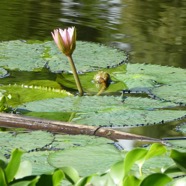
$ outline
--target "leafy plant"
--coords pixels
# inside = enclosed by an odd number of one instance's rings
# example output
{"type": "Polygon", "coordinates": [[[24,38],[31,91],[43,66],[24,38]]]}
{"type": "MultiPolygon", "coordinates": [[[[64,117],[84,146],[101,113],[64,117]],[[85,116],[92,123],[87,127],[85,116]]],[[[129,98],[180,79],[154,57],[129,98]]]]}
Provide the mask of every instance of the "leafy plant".
{"type": "MultiPolygon", "coordinates": [[[[128,64],[124,63],[127,59],[126,55],[122,52],[99,44],[82,42],[77,42],[77,48],[74,52],[74,58],[86,96],[81,98],[72,95],[77,91],[68,63],[56,48],[54,42],[34,42],[11,41],[0,43],[0,47],[2,52],[0,59],[1,66],[0,71],[1,94],[0,105],[0,111],[6,111],[10,106],[18,112],[27,115],[73,122],[83,124],[108,127],[112,126],[117,127],[150,125],[173,121],[185,117],[185,108],[177,109],[186,103],[185,91],[186,85],[185,86],[186,71],[183,69],[155,65],[137,64],[128,64]],[[105,96],[93,96],[99,91],[92,80],[98,70],[103,70],[110,74],[111,80],[109,87],[104,91],[105,96]],[[10,94],[12,99],[7,99],[10,94]],[[130,93],[136,93],[134,97],[130,93]]],[[[98,185],[154,185],[164,185],[172,180],[173,175],[185,175],[185,163],[184,165],[185,154],[176,150],[166,150],[165,147],[159,144],[154,144],[148,149],[142,148],[138,148],[126,153],[125,151],[120,152],[107,142],[101,142],[86,136],[86,140],[81,141],[71,136],[67,139],[66,137],[38,131],[27,136],[29,134],[14,134],[1,133],[1,151],[8,155],[13,147],[18,147],[28,152],[23,154],[23,159],[28,159],[33,163],[24,162],[20,164],[20,155],[17,151],[11,154],[13,158],[18,160],[13,164],[12,158],[9,166],[2,158],[0,173],[2,185],[13,184],[14,186],[31,185],[46,185],[46,180],[49,185],[58,185],[65,179],[69,184],[82,186],[87,184],[98,185]],[[29,176],[20,177],[21,173],[18,171],[28,166],[28,172],[22,171],[29,176]],[[160,170],[164,157],[166,160],[166,167],[164,172],[160,170]],[[86,165],[75,161],[81,156],[86,165]],[[10,165],[13,165],[15,169],[11,173],[10,165]],[[31,163],[33,174],[30,172],[31,168],[31,163]],[[153,165],[154,169],[148,169],[153,165]],[[110,170],[104,171],[110,167],[110,170]],[[86,172],[91,175],[85,175],[86,172]],[[69,139],[70,143],[66,143],[69,139]]],[[[176,141],[171,140],[170,144],[179,146],[176,141]]]]}
{"type": "MultiPolygon", "coordinates": [[[[178,182],[183,181],[183,178],[174,180],[171,176],[171,174],[177,172],[178,168],[181,176],[186,176],[185,172],[186,168],[185,161],[186,156],[184,152],[179,152],[173,149],[169,152],[169,150],[162,145],[154,143],[150,147],[149,149],[141,148],[136,148],[126,153],[125,158],[121,161],[117,162],[110,167],[107,172],[99,173],[95,173],[88,175],[84,177],[80,176],[76,169],[69,167],[61,167],[49,173],[40,175],[32,175],[29,172],[27,176],[22,169],[18,169],[21,167],[21,158],[23,151],[16,149],[12,151],[11,159],[8,164],[2,160],[0,166],[0,182],[1,186],[41,186],[45,185],[50,186],[59,186],[64,184],[64,183],[77,186],[86,186],[90,185],[94,186],[98,185],[117,186],[150,186],[164,186],[170,183],[174,183],[174,186],[178,186],[178,182]],[[141,171],[143,164],[147,162],[148,159],[151,159],[156,156],[161,156],[166,153],[168,153],[170,158],[174,160],[175,164],[173,166],[176,168],[169,167],[165,170],[160,172],[156,172],[150,173],[143,175],[141,171]],[[133,169],[135,165],[140,163],[140,167],[139,171],[133,169]]],[[[28,163],[23,169],[31,169],[28,163]]]]}

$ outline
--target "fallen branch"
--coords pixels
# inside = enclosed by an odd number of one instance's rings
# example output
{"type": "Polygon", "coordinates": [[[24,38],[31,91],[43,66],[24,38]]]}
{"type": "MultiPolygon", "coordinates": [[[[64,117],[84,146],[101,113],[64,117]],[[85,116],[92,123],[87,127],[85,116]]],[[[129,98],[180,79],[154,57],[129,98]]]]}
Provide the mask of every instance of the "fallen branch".
{"type": "Polygon", "coordinates": [[[72,123],[57,121],[52,120],[42,119],[31,117],[23,116],[15,114],[0,113],[0,127],[22,128],[23,128],[31,130],[41,130],[60,133],[71,134],[75,135],[79,134],[95,136],[103,137],[117,141],[117,139],[122,139],[141,140],[157,142],[161,142],[161,140],[143,136],[127,133],[107,128],[97,127],[94,126],[80,125],[72,123]]]}

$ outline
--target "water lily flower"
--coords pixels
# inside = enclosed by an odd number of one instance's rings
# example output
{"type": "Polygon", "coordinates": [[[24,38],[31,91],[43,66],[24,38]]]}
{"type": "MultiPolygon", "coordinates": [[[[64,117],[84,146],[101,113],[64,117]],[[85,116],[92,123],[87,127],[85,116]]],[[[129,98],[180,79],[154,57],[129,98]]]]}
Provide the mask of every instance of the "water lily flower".
{"type": "Polygon", "coordinates": [[[75,27],[70,27],[68,28],[63,30],[59,28],[60,29],[55,29],[54,32],[51,32],[53,38],[60,51],[64,53],[67,56],[73,55],[72,54],[76,46],[76,31],[75,27]]]}
{"type": "Polygon", "coordinates": [[[59,28],[60,29],[56,29],[52,32],[51,33],[54,40],[60,51],[66,55],[70,64],[74,77],[78,91],[79,91],[79,95],[81,96],[83,95],[83,91],[79,78],[74,62],[72,56],[72,54],[76,47],[76,31],[75,27],[70,27],[68,28],[63,30],[59,28]]]}

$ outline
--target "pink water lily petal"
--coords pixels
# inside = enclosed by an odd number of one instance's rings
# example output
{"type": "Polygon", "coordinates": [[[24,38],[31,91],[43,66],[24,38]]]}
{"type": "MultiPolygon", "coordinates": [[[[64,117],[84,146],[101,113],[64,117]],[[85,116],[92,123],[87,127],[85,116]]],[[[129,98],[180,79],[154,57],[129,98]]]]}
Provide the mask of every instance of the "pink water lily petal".
{"type": "Polygon", "coordinates": [[[75,48],[76,44],[76,32],[75,27],[70,27],[68,28],[63,30],[59,28],[60,29],[55,29],[53,34],[52,32],[52,34],[53,38],[56,44],[60,50],[61,51],[66,55],[67,55],[67,56],[72,54],[75,48]]]}
{"type": "Polygon", "coordinates": [[[72,27],[68,28],[69,38],[70,36],[70,41],[71,43],[73,38],[74,32],[75,27],[72,27]]]}
{"type": "Polygon", "coordinates": [[[54,33],[51,32],[53,38],[56,44],[61,51],[62,49],[62,45],[61,44],[62,40],[61,42],[61,37],[57,28],[56,30],[55,28],[54,33]]]}

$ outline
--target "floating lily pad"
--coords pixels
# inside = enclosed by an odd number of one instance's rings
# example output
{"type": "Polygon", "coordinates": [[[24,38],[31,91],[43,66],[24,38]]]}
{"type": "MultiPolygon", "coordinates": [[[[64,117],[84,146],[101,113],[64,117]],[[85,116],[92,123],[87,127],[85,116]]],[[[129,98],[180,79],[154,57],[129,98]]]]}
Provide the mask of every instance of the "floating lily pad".
{"type": "Polygon", "coordinates": [[[186,133],[186,123],[182,123],[182,124],[176,127],[176,131],[177,130],[183,133],[186,133]]]}
{"type": "Polygon", "coordinates": [[[75,148],[57,152],[49,154],[48,160],[51,165],[55,167],[71,166],[73,167],[78,171],[81,176],[89,175],[93,173],[99,172],[103,172],[110,168],[111,165],[120,160],[122,160],[122,153],[116,149],[113,145],[107,144],[103,145],[94,145],[82,147],[78,147],[76,150],[75,148]]]}
{"type": "Polygon", "coordinates": [[[168,100],[173,102],[182,103],[186,104],[186,83],[184,82],[181,82],[177,83],[172,83],[174,84],[159,87],[152,90],[152,93],[158,97],[162,99],[168,100]]]}
{"type": "MultiPolygon", "coordinates": [[[[49,67],[51,71],[71,71],[70,66],[68,62],[66,57],[60,52],[54,42],[55,41],[41,42],[28,42],[16,40],[17,41],[1,42],[0,44],[0,48],[2,55],[0,59],[0,64],[5,67],[9,69],[16,69],[30,71],[41,69],[45,66],[49,67]]],[[[112,48],[102,45],[94,43],[85,42],[77,41],[76,49],[73,55],[74,57],[75,64],[78,70],[82,72],[89,71],[97,70],[99,69],[117,65],[126,59],[126,55],[122,52],[116,49],[112,48]]]]}
{"type": "MultiPolygon", "coordinates": [[[[102,156],[106,157],[108,152],[112,153],[108,158],[108,166],[115,160],[120,157],[121,159],[120,153],[114,146],[112,141],[108,139],[97,137],[82,135],[77,135],[75,136],[71,135],[67,135],[53,134],[48,132],[40,131],[33,131],[29,132],[20,132],[16,133],[4,132],[0,132],[0,149],[1,153],[9,155],[14,148],[19,148],[24,150],[25,152],[23,156],[22,160],[29,160],[32,164],[33,169],[31,174],[41,174],[46,173],[54,169],[56,157],[55,159],[54,154],[59,153],[65,152],[71,150],[74,152],[74,156],[80,152],[83,147],[86,152],[86,148],[91,148],[94,154],[96,152],[97,156],[102,156]],[[48,157],[50,153],[54,160],[48,162],[48,157]],[[112,160],[110,156],[116,159],[112,160]]],[[[96,160],[96,157],[92,156],[88,158],[93,162],[96,160]]],[[[81,159],[77,160],[79,165],[82,163],[81,159]]],[[[105,159],[103,164],[107,164],[107,160],[105,159]]],[[[68,164],[66,161],[68,167],[73,164],[68,164]]],[[[87,152],[90,153],[91,152],[87,149],[87,152]]],[[[63,160],[63,155],[61,157],[63,160]]],[[[60,158],[58,155],[57,158],[60,158]]]]}
{"type": "Polygon", "coordinates": [[[186,150],[186,139],[182,138],[184,139],[178,138],[180,139],[174,139],[176,140],[172,139],[173,140],[167,140],[167,143],[173,148],[178,148],[180,151],[180,148],[184,148],[182,149],[186,150]]]}
{"type": "Polygon", "coordinates": [[[83,135],[60,135],[56,134],[55,136],[55,140],[53,142],[51,146],[51,148],[58,149],[69,149],[75,147],[75,148],[77,147],[91,145],[100,145],[109,143],[113,143],[114,142],[110,140],[105,138],[91,136],[83,135]]]}
{"type": "Polygon", "coordinates": [[[5,90],[6,91],[5,95],[11,95],[11,99],[7,100],[8,105],[14,107],[20,104],[24,104],[23,103],[35,100],[39,100],[48,98],[59,97],[64,97],[72,95],[70,93],[65,91],[65,90],[58,89],[47,87],[38,86],[30,85],[19,85],[13,84],[15,85],[9,85],[1,86],[1,90],[5,90]]]}
{"type": "Polygon", "coordinates": [[[53,142],[54,137],[51,133],[40,131],[31,131],[33,132],[17,133],[4,132],[0,132],[0,148],[1,152],[8,154],[15,148],[19,148],[24,150],[27,151],[39,148],[41,148],[53,142]]]}
{"type": "Polygon", "coordinates": [[[2,78],[6,76],[7,74],[8,76],[8,73],[5,69],[1,68],[0,69],[0,78],[2,78]]]}
{"type": "Polygon", "coordinates": [[[186,78],[186,70],[178,68],[170,67],[155,65],[135,64],[127,64],[127,67],[125,72],[116,72],[114,75],[115,78],[123,82],[127,85],[128,89],[132,89],[145,88],[149,89],[162,85],[173,85],[174,83],[178,83],[183,82],[186,78]]]}
{"type": "Polygon", "coordinates": [[[185,115],[185,112],[181,111],[167,111],[169,110],[163,111],[152,111],[136,110],[124,111],[126,110],[120,111],[118,111],[114,110],[116,111],[102,112],[97,113],[77,114],[76,117],[72,121],[76,123],[83,124],[99,126],[103,126],[110,127],[108,126],[115,127],[136,126],[150,125],[172,121],[176,119],[178,119],[185,115]]]}
{"type": "Polygon", "coordinates": [[[162,122],[171,121],[179,118],[185,116],[185,111],[168,110],[170,107],[178,106],[173,103],[145,98],[129,97],[123,100],[121,97],[107,96],[100,97],[100,96],[86,96],[82,97],[67,97],[63,99],[57,98],[31,102],[24,104],[24,106],[19,106],[19,109],[25,109],[31,112],[60,112],[75,113],[72,118],[72,121],[76,123],[83,124],[99,126],[118,126],[122,127],[127,125],[132,126],[144,124],[145,125],[149,124],[153,124],[162,122]]]}
{"type": "MultiPolygon", "coordinates": [[[[101,70],[109,74],[111,78],[111,83],[103,93],[114,93],[124,90],[122,89],[126,89],[126,85],[123,82],[116,80],[113,74],[116,72],[124,71],[126,67],[126,65],[122,65],[114,68],[103,69],[101,70]]],[[[94,81],[94,76],[100,71],[96,71],[94,72],[87,72],[82,74],[81,73],[79,77],[84,91],[85,92],[88,94],[97,94],[100,88],[94,81]]],[[[75,90],[76,92],[77,88],[74,79],[73,75],[68,73],[62,73],[57,75],[56,81],[60,84],[66,89],[75,90]]]]}
{"type": "Polygon", "coordinates": [[[49,164],[47,160],[48,159],[48,155],[53,152],[45,150],[46,151],[35,151],[27,153],[24,153],[22,159],[23,160],[29,160],[27,161],[31,162],[32,166],[32,175],[39,175],[48,173],[54,170],[54,167],[49,164]]]}

